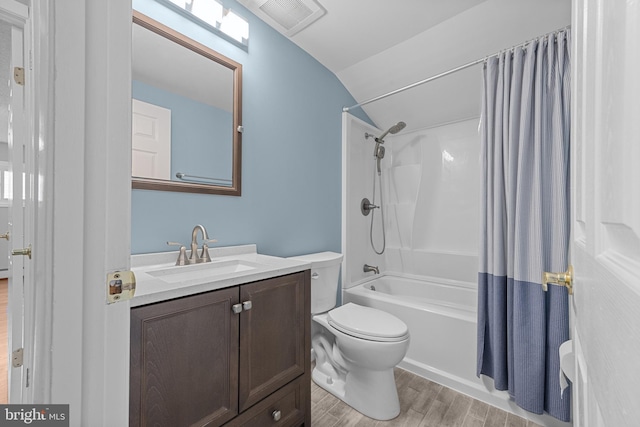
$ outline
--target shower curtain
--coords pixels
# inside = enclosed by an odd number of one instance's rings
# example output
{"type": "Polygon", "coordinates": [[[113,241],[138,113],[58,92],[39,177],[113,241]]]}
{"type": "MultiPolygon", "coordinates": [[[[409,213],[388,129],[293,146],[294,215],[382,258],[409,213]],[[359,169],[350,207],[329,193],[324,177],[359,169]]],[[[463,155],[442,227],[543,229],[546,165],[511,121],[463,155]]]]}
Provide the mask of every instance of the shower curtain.
{"type": "Polygon", "coordinates": [[[570,37],[569,31],[565,30],[488,59],[484,69],[483,99],[481,124],[482,200],[480,262],[478,280],[478,337],[477,374],[492,377],[497,390],[507,390],[514,401],[525,410],[539,414],[544,411],[563,421],[570,421],[570,390],[560,391],[558,346],[569,337],[567,288],[550,285],[546,293],[541,286],[543,271],[562,272],[567,269],[569,236],[570,37]]]}

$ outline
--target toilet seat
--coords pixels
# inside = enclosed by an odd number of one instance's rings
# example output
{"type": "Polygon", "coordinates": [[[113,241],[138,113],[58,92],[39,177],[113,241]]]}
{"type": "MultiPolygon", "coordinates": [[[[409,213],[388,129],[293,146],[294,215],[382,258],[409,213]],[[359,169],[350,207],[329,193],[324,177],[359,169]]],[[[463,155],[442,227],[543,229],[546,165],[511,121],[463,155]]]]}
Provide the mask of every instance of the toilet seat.
{"type": "Polygon", "coordinates": [[[330,326],[348,335],[371,341],[390,342],[401,341],[409,338],[409,333],[407,325],[396,317],[386,312],[380,310],[351,303],[347,303],[328,312],[327,319],[330,326]]]}

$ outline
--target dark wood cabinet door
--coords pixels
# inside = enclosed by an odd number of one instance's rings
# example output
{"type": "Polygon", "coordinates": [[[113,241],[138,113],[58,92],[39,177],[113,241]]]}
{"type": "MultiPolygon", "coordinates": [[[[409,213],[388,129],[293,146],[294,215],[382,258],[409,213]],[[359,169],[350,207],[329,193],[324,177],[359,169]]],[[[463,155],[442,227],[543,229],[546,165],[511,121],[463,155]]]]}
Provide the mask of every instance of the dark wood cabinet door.
{"type": "Polygon", "coordinates": [[[309,368],[305,365],[310,361],[309,347],[305,340],[310,321],[309,308],[309,270],[240,286],[240,302],[251,302],[251,309],[243,311],[240,317],[240,365],[239,412],[243,411],[304,373],[309,368]]]}
{"type": "Polygon", "coordinates": [[[232,305],[238,303],[238,287],[225,289],[131,309],[131,370],[130,393],[130,426],[218,426],[238,415],[238,350],[239,314],[232,314],[232,305]]]}

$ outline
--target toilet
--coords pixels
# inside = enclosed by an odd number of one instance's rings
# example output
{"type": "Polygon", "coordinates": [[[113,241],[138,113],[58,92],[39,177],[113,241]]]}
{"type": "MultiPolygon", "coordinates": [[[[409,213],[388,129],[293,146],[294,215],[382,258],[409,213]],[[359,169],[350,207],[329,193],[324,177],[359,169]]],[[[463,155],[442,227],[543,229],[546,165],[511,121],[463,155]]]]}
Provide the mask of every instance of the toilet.
{"type": "Polygon", "coordinates": [[[291,258],[311,263],[311,277],[312,351],[316,361],[312,374],[313,381],[320,386],[366,416],[379,420],[389,420],[399,415],[400,408],[393,369],[405,357],[409,344],[409,332],[406,324],[391,314],[380,310],[351,303],[336,307],[336,301],[339,273],[343,255],[332,252],[323,252],[291,258]]]}

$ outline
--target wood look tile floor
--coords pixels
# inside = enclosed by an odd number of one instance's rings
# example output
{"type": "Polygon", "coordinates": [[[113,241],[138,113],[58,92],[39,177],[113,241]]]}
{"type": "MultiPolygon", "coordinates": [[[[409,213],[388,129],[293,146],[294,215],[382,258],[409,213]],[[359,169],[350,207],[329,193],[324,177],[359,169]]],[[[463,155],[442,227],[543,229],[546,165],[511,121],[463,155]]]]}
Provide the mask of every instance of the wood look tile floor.
{"type": "Polygon", "coordinates": [[[359,427],[384,426],[430,427],[448,426],[469,427],[540,427],[539,425],[525,419],[496,408],[401,369],[396,369],[395,374],[401,409],[400,415],[395,419],[387,421],[379,421],[368,418],[347,405],[317,385],[312,381],[311,393],[312,407],[312,427],[330,427],[355,426],[359,427]]]}

